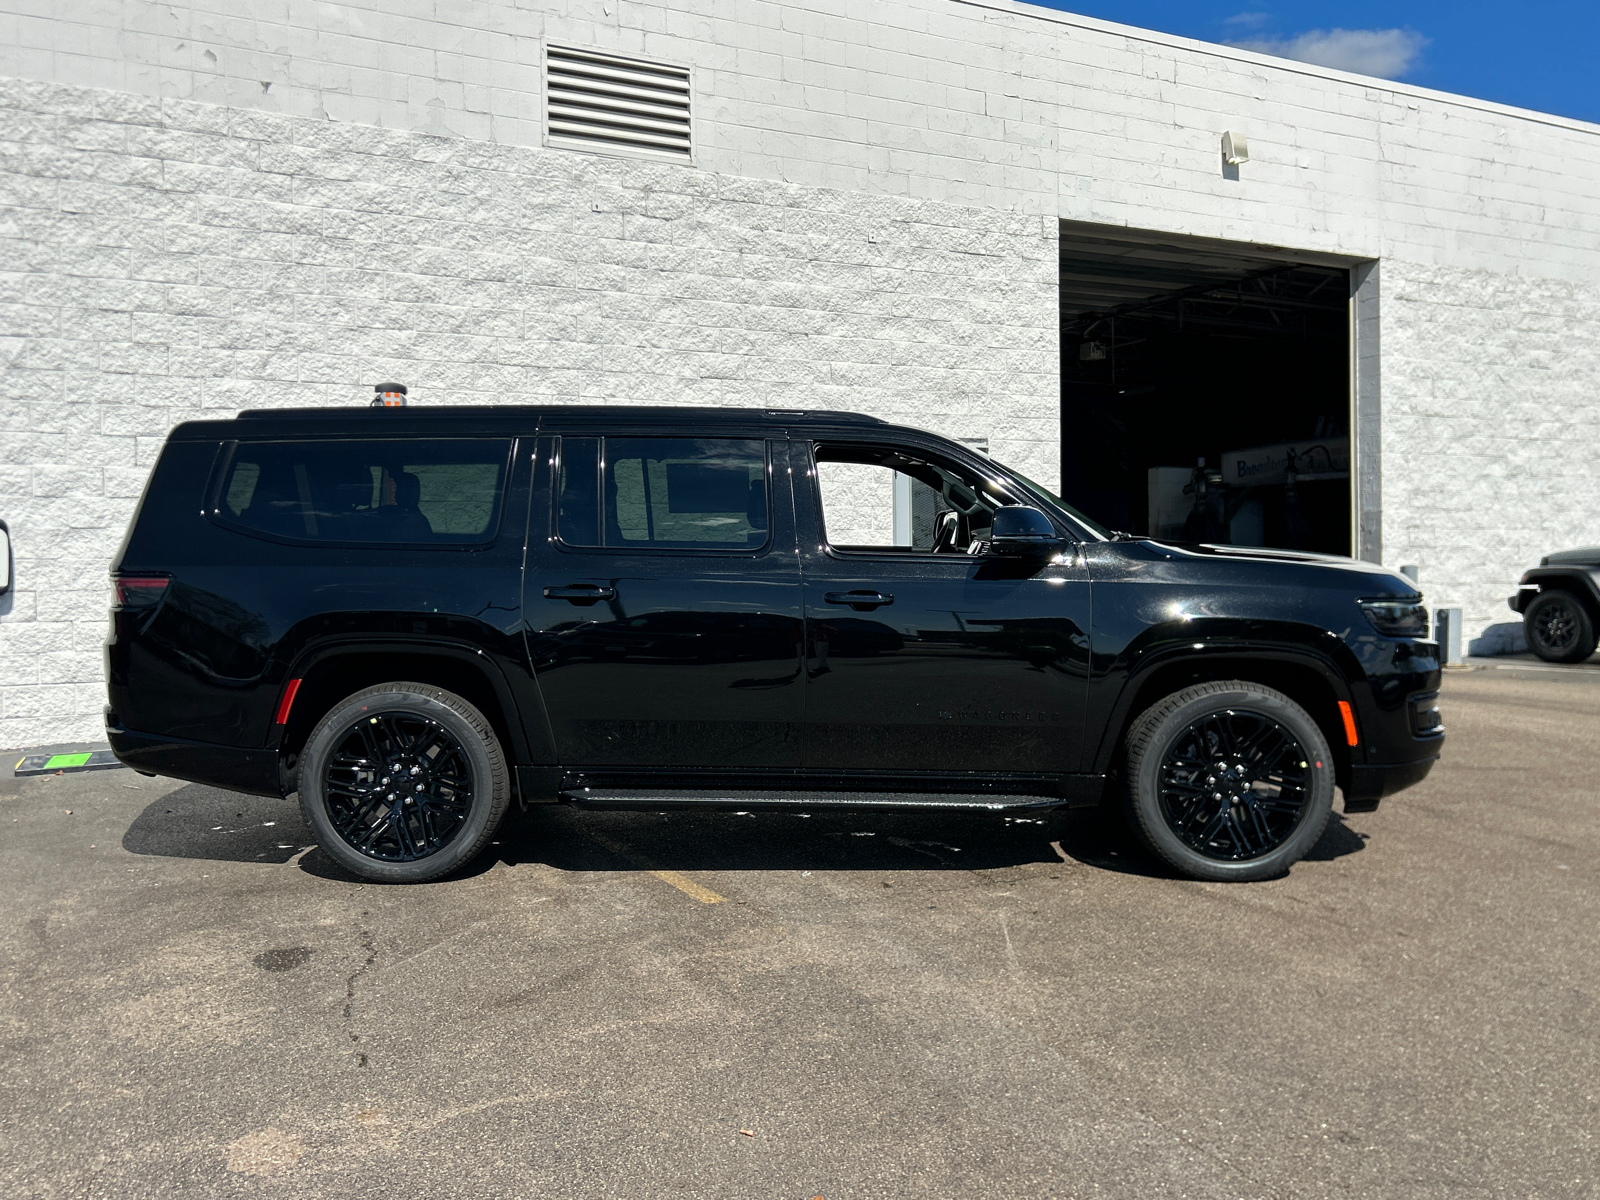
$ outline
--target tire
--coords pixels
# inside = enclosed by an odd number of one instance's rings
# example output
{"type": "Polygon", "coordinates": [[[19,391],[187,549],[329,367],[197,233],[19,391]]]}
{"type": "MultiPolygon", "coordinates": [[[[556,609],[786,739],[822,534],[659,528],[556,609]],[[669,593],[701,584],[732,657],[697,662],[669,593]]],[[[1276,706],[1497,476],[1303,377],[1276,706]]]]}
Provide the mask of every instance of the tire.
{"type": "Polygon", "coordinates": [[[445,690],[424,684],[397,681],[365,689],[336,704],[315,727],[300,758],[299,795],[302,810],[322,849],[350,871],[376,882],[419,883],[444,875],[474,858],[489,841],[508,808],[511,793],[507,764],[491,724],[472,704],[445,690]]]}
{"type": "Polygon", "coordinates": [[[1595,622],[1586,605],[1571,592],[1560,590],[1543,591],[1532,600],[1524,614],[1524,627],[1529,647],[1538,658],[1550,663],[1572,663],[1584,661],[1594,653],[1597,643],[1595,622]]]}
{"type": "Polygon", "coordinates": [[[1189,878],[1216,881],[1252,881],[1280,875],[1317,844],[1331,812],[1335,782],[1334,762],[1324,734],[1308,713],[1285,694],[1246,680],[1200,683],[1163,698],[1134,720],[1127,738],[1126,811],[1134,831],[1153,853],[1189,878]]]}

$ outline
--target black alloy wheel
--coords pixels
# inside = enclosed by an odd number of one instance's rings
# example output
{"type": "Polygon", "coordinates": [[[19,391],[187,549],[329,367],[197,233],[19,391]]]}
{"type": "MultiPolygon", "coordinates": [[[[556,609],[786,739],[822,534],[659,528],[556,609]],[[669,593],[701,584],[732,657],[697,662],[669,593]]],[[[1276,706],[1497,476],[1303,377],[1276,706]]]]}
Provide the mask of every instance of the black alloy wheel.
{"type": "Polygon", "coordinates": [[[349,869],[369,879],[393,882],[420,882],[446,873],[476,855],[495,830],[509,802],[508,771],[492,727],[470,703],[442,689],[411,683],[391,683],[368,689],[344,700],[325,716],[309,738],[299,770],[302,809],[322,848],[349,869]]]}
{"type": "Polygon", "coordinates": [[[1285,727],[1263,713],[1229,708],[1203,716],[1189,725],[1169,745],[1160,765],[1159,791],[1162,814],[1171,830],[1188,846],[1207,857],[1227,861],[1258,858],[1282,845],[1296,828],[1310,800],[1309,760],[1303,747],[1285,727]]]}
{"type": "Polygon", "coordinates": [[[1595,651],[1597,642],[1595,624],[1587,608],[1578,597],[1567,591],[1552,590],[1539,593],[1529,605],[1524,615],[1524,628],[1530,650],[1542,660],[1554,663],[1576,663],[1589,658],[1595,651]]]}
{"type": "Polygon", "coordinates": [[[458,740],[439,722],[410,712],[390,711],[361,717],[347,728],[324,769],[323,788],[331,822],[346,844],[372,858],[386,862],[412,862],[439,852],[458,834],[470,810],[473,787],[472,769],[458,740]]]}
{"type": "Polygon", "coordinates": [[[1157,702],[1133,721],[1128,736],[1126,807],[1132,826],[1149,849],[1188,876],[1211,880],[1254,880],[1281,874],[1315,845],[1331,813],[1336,771],[1326,737],[1313,718],[1295,701],[1277,690],[1245,680],[1195,684],[1157,702]]]}

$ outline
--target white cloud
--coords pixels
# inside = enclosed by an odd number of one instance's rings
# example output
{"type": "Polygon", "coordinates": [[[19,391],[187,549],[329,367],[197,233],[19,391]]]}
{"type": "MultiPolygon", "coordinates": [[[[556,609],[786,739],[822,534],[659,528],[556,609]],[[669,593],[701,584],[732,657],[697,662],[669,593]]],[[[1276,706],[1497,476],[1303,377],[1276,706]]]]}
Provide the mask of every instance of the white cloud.
{"type": "Polygon", "coordinates": [[[1414,30],[1394,28],[1390,29],[1356,30],[1336,29],[1314,30],[1292,37],[1254,39],[1228,43],[1236,47],[1365,75],[1394,79],[1400,78],[1416,64],[1429,40],[1414,30]]]}
{"type": "Polygon", "coordinates": [[[1271,13],[1257,11],[1244,11],[1224,20],[1223,24],[1248,28],[1258,28],[1271,20],[1271,13]]]}

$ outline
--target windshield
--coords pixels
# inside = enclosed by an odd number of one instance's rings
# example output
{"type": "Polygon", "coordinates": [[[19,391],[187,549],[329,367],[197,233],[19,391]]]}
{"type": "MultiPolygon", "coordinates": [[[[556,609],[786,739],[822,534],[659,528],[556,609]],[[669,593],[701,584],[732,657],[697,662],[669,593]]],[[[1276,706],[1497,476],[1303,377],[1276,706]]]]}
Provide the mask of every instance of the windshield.
{"type": "Polygon", "coordinates": [[[1011,468],[1004,468],[1012,478],[1025,486],[1039,497],[1047,500],[1050,504],[1064,512],[1091,531],[1107,540],[1114,540],[1115,536],[1112,531],[1086,516],[1065,502],[1053,492],[1011,468]]]}

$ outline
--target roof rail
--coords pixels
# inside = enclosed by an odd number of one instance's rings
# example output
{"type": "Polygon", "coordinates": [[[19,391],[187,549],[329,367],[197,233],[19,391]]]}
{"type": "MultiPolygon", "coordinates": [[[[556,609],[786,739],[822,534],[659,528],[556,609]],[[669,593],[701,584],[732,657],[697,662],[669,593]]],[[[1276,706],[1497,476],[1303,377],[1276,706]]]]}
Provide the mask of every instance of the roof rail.
{"type": "MultiPolygon", "coordinates": [[[[654,405],[535,405],[407,405],[402,411],[407,418],[429,417],[463,419],[473,417],[488,417],[581,416],[587,418],[639,421],[653,418],[732,420],[757,418],[830,424],[886,424],[881,418],[859,413],[822,410],[757,409],[728,406],[654,405]]],[[[383,412],[367,406],[258,408],[238,411],[234,419],[242,421],[295,419],[311,421],[360,419],[383,412]]],[[[396,414],[386,413],[383,418],[392,420],[396,414]]]]}

